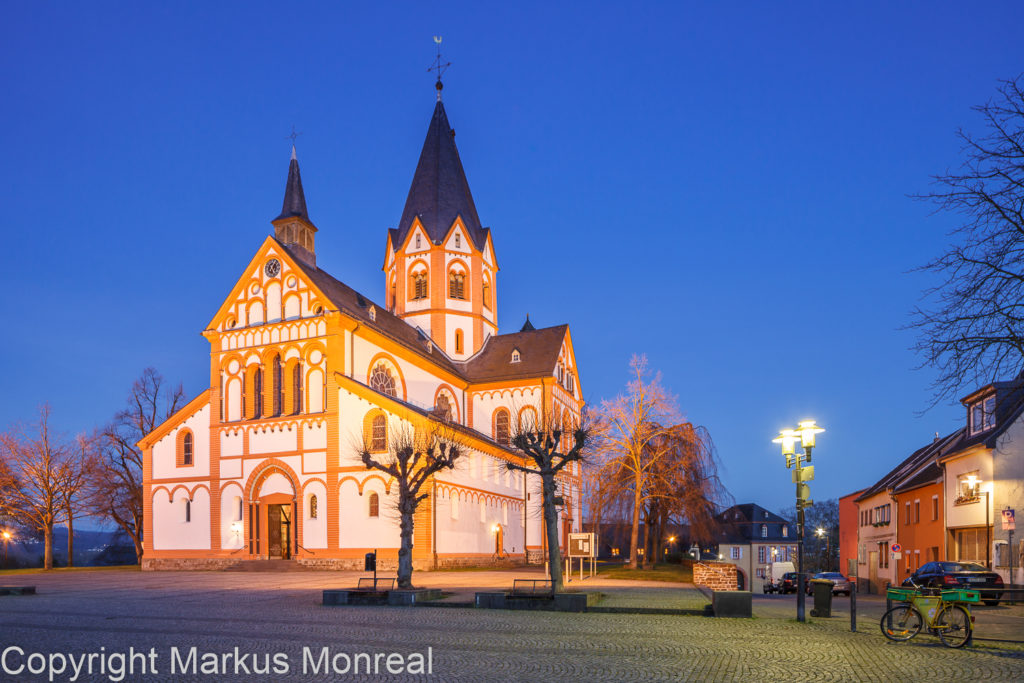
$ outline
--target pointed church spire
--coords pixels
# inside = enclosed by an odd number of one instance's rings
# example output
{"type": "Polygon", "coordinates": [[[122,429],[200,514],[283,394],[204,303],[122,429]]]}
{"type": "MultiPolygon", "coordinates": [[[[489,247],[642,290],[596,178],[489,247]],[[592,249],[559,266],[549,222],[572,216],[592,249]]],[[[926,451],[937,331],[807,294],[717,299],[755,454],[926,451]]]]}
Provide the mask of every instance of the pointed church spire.
{"type": "Polygon", "coordinates": [[[520,331],[522,332],[531,331],[535,331],[536,329],[531,322],[529,318],[529,314],[527,314],[526,320],[520,331]]]}
{"type": "Polygon", "coordinates": [[[297,216],[309,221],[299,167],[297,160],[295,147],[293,143],[292,147],[287,181],[283,205],[281,213],[275,220],[297,216]]]}
{"type": "Polygon", "coordinates": [[[300,172],[293,139],[289,169],[282,210],[279,216],[271,221],[275,228],[275,237],[300,259],[314,266],[316,263],[314,245],[314,234],[318,231],[309,218],[306,205],[300,172]]]}
{"type": "Polygon", "coordinates": [[[436,104],[398,228],[398,233],[395,248],[403,243],[417,216],[424,226],[431,241],[437,244],[445,236],[457,217],[461,217],[471,238],[479,250],[483,248],[485,237],[465,174],[443,103],[439,99],[436,104]]]}

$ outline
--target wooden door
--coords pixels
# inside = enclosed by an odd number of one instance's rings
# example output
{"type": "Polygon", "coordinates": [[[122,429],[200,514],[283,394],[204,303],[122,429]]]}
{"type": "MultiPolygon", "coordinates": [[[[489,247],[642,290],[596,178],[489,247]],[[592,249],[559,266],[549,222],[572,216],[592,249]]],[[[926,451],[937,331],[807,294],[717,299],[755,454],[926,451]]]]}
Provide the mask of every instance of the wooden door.
{"type": "Polygon", "coordinates": [[[868,553],[869,577],[869,593],[878,593],[878,569],[879,551],[872,551],[868,553]]]}
{"type": "Polygon", "coordinates": [[[269,557],[274,558],[280,558],[284,557],[282,530],[283,523],[282,516],[282,505],[275,505],[267,505],[268,525],[268,532],[267,536],[268,550],[269,557]]]}

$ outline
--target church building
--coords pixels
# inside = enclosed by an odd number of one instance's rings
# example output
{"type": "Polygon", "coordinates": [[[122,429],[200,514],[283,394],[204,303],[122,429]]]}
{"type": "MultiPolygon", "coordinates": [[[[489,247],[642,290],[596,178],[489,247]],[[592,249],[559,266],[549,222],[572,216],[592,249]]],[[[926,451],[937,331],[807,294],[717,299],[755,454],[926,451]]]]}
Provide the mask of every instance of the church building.
{"type": "MultiPolygon", "coordinates": [[[[379,549],[380,564],[395,565],[399,543],[396,482],[362,465],[360,447],[383,454],[402,430],[449,430],[468,450],[454,469],[439,473],[421,489],[428,494],[415,518],[413,561],[418,568],[540,560],[547,540],[542,518],[539,477],[505,469],[505,463],[528,464],[510,441],[518,428],[541,424],[578,425],[584,403],[568,325],[535,329],[528,319],[519,331],[498,333],[498,261],[493,233],[480,222],[437,84],[438,97],[398,226],[381,235],[385,244],[383,296],[378,298],[355,291],[329,273],[315,251],[320,231],[309,215],[293,145],[282,211],[203,332],[210,345],[209,387],[143,439],[144,569],[224,568],[244,560],[288,560],[319,567],[362,568],[364,553],[379,549]]],[[[566,547],[568,533],[581,529],[580,470],[575,462],[560,474],[560,544],[566,547]]],[[[324,226],[327,239],[344,239],[324,226]]]]}

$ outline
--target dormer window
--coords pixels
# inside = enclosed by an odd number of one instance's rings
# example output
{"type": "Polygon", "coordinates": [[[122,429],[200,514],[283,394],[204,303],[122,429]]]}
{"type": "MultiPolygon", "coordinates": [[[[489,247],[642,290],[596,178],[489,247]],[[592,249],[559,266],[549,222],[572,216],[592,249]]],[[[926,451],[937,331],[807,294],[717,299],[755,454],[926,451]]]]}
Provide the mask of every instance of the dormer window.
{"type": "Polygon", "coordinates": [[[782,527],[782,534],[783,538],[788,537],[788,526],[784,525],[782,527]]]}
{"type": "Polygon", "coordinates": [[[369,309],[369,316],[372,322],[376,320],[376,307],[371,305],[369,309]]]}
{"type": "Polygon", "coordinates": [[[521,360],[521,355],[519,349],[513,349],[511,356],[511,363],[519,363],[521,360]]]}
{"type": "Polygon", "coordinates": [[[970,433],[975,434],[990,429],[995,425],[995,395],[991,395],[969,405],[969,411],[970,433]]]}
{"type": "Polygon", "coordinates": [[[763,538],[767,538],[768,536],[768,529],[767,525],[761,525],[761,537],[763,538]]]}

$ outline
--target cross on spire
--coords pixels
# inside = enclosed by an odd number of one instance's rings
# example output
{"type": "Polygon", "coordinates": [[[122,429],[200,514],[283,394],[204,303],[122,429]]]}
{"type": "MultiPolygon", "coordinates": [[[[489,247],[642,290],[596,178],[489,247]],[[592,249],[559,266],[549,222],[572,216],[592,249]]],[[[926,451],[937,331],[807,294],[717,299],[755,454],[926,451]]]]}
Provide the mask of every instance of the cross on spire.
{"type": "Polygon", "coordinates": [[[292,126],[292,131],[290,135],[286,136],[286,139],[291,139],[292,143],[292,159],[296,159],[295,148],[295,144],[296,138],[303,134],[300,132],[296,132],[294,124],[292,126]]]}
{"type": "Polygon", "coordinates": [[[441,92],[443,88],[442,77],[443,74],[451,64],[451,62],[442,62],[441,52],[440,48],[442,40],[442,36],[434,36],[433,38],[437,48],[437,54],[432,66],[428,68],[428,72],[437,71],[437,78],[435,86],[437,91],[437,99],[441,102],[441,92]]]}

